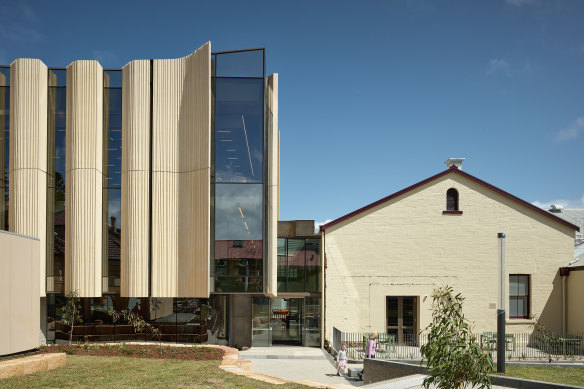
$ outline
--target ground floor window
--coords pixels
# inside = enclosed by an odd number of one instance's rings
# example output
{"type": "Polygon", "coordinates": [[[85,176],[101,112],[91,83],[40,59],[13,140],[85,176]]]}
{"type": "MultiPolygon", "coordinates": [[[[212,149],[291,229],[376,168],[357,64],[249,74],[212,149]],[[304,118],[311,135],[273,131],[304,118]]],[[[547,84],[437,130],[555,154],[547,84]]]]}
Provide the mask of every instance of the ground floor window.
{"type": "Polygon", "coordinates": [[[417,318],[418,314],[418,297],[414,296],[386,296],[386,303],[387,332],[390,337],[393,337],[393,341],[397,344],[402,345],[409,345],[416,346],[418,342],[418,322],[417,318]]]}
{"type": "Polygon", "coordinates": [[[509,318],[529,318],[530,312],[529,313],[530,291],[529,275],[515,274],[509,275],[509,318]]]}

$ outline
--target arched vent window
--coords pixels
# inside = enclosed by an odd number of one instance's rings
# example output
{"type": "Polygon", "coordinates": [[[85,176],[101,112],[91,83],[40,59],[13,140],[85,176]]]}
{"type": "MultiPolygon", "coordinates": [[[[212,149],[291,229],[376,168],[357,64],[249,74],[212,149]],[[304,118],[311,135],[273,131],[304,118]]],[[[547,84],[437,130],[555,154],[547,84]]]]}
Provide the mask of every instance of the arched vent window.
{"type": "Polygon", "coordinates": [[[447,190],[446,199],[446,210],[449,211],[459,211],[459,197],[458,192],[455,188],[451,188],[447,190]]]}

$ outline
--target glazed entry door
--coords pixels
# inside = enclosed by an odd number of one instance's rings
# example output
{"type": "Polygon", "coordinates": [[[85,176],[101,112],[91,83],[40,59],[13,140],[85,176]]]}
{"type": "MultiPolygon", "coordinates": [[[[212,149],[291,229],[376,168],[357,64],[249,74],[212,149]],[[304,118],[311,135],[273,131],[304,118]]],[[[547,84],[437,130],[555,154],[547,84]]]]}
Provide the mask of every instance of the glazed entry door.
{"type": "Polygon", "coordinates": [[[400,345],[408,345],[417,346],[418,322],[417,318],[418,306],[418,296],[387,296],[386,301],[387,333],[395,337],[395,342],[400,345]]]}

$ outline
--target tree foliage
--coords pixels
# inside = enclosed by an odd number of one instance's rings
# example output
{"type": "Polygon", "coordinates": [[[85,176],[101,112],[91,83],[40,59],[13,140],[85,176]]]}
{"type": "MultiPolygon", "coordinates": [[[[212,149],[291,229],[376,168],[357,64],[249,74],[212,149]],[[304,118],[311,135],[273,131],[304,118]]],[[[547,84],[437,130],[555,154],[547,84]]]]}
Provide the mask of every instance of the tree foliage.
{"type": "Polygon", "coordinates": [[[432,384],[441,389],[465,388],[469,385],[472,387],[491,388],[491,380],[488,374],[493,370],[493,362],[491,354],[482,348],[480,343],[472,332],[469,324],[462,311],[464,298],[459,294],[454,295],[453,289],[447,285],[434,290],[432,308],[432,323],[425,329],[429,331],[427,344],[421,346],[421,352],[432,375],[425,379],[423,385],[427,389],[432,384]]]}
{"type": "Polygon", "coordinates": [[[62,322],[66,325],[70,326],[69,339],[69,345],[71,345],[73,336],[74,326],[77,323],[81,323],[82,321],[80,305],[80,300],[79,295],[77,290],[73,291],[68,291],[65,295],[66,302],[62,309],[62,322]]]}

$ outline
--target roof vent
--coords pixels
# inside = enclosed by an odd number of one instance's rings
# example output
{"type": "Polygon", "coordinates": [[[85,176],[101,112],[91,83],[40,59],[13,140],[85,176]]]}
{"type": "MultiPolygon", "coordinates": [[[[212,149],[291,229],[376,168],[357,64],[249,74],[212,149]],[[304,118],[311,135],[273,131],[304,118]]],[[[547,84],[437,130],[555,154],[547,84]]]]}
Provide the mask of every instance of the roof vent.
{"type": "Polygon", "coordinates": [[[553,213],[561,213],[564,206],[560,205],[552,205],[554,204],[550,205],[550,209],[549,211],[553,213]]]}
{"type": "Polygon", "coordinates": [[[447,166],[448,168],[452,168],[450,167],[454,166],[460,170],[462,170],[462,162],[466,159],[464,158],[449,158],[448,160],[444,162],[447,166]]]}

